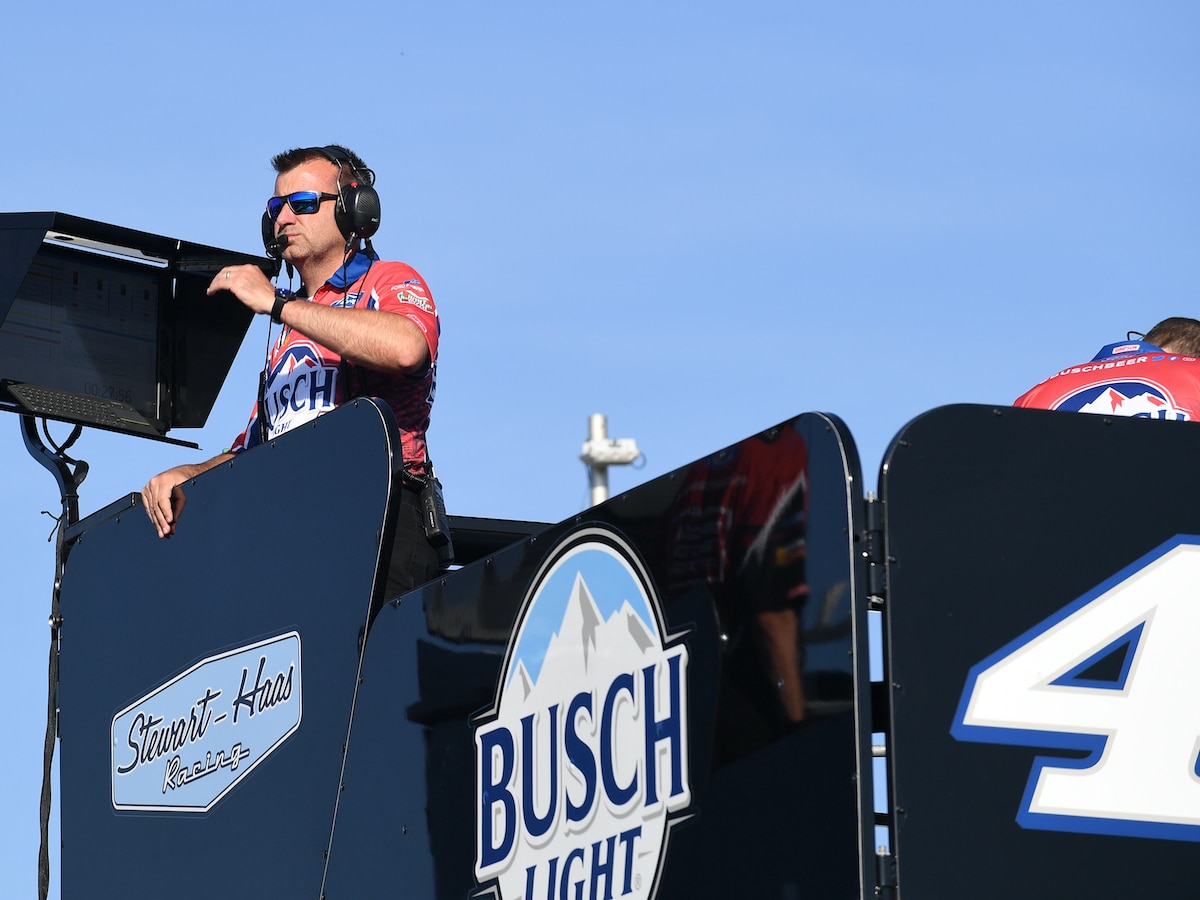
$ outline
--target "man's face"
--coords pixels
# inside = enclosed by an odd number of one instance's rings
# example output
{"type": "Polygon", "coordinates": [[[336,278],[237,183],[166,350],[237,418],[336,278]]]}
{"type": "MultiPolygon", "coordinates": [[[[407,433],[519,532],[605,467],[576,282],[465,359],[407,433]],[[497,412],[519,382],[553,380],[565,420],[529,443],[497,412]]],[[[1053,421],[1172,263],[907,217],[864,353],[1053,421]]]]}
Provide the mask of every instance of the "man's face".
{"type": "MultiPolygon", "coordinates": [[[[297,216],[286,203],[275,221],[275,236],[288,235],[288,244],[282,255],[289,262],[299,265],[307,261],[336,257],[340,260],[345,241],[335,223],[335,200],[323,200],[315,213],[297,216]]],[[[338,192],[338,166],[324,158],[310,161],[277,176],[275,187],[275,196],[287,196],[294,192],[306,190],[334,194],[338,192]]]]}

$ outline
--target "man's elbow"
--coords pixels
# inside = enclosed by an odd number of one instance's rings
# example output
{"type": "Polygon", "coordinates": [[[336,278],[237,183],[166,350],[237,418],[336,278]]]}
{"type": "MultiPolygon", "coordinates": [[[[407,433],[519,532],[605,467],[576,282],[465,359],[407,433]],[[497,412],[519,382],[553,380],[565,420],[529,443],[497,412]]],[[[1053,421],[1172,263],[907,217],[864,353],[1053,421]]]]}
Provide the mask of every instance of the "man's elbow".
{"type": "Polygon", "coordinates": [[[398,349],[394,362],[395,369],[406,374],[423,374],[429,368],[429,350],[423,343],[418,347],[407,346],[398,349]]]}
{"type": "Polygon", "coordinates": [[[431,354],[429,344],[420,326],[407,318],[396,316],[387,320],[386,343],[381,349],[386,362],[386,367],[398,372],[408,374],[422,374],[429,369],[431,354]]]}

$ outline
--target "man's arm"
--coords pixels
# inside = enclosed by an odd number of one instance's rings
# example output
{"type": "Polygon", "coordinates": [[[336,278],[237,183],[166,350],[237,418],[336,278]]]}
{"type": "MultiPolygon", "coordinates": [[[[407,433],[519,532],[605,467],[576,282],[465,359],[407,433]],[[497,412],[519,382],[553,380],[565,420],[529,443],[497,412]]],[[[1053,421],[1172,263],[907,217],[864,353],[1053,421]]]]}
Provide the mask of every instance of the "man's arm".
{"type": "Polygon", "coordinates": [[[176,524],[186,502],[185,494],[178,488],[185,482],[235,457],[234,453],[223,453],[207,461],[196,464],[184,464],[167,470],[151,479],[141,491],[144,507],[151,522],[160,538],[170,537],[175,531],[176,524]]]}
{"type": "Polygon", "coordinates": [[[406,373],[423,371],[428,364],[429,350],[424,336],[418,326],[404,316],[380,310],[334,308],[303,301],[292,301],[283,306],[280,318],[284,323],[300,333],[359,365],[382,372],[406,373]]]}
{"type": "MultiPolygon", "coordinates": [[[[279,318],[289,327],[357,364],[382,372],[407,373],[423,371],[429,363],[429,345],[419,326],[401,315],[379,310],[332,308],[300,300],[283,304],[279,318]]],[[[208,295],[226,289],[255,314],[270,314],[275,302],[275,288],[259,268],[253,264],[227,268],[228,278],[218,274],[207,289],[208,295]]]]}

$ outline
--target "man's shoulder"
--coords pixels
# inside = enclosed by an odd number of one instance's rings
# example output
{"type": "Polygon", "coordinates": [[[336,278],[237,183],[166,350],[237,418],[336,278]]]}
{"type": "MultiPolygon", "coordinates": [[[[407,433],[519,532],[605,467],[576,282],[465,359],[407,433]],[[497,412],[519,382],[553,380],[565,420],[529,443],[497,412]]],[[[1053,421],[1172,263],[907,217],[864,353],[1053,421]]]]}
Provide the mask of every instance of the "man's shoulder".
{"type": "Polygon", "coordinates": [[[379,259],[373,264],[370,270],[370,276],[374,281],[399,279],[416,282],[427,289],[425,281],[419,272],[411,265],[405,262],[379,259]]]}
{"type": "Polygon", "coordinates": [[[409,264],[401,262],[379,261],[372,268],[368,285],[369,291],[378,298],[381,307],[399,311],[411,312],[413,307],[431,315],[436,315],[436,308],[432,295],[426,283],[419,273],[409,264]]]}

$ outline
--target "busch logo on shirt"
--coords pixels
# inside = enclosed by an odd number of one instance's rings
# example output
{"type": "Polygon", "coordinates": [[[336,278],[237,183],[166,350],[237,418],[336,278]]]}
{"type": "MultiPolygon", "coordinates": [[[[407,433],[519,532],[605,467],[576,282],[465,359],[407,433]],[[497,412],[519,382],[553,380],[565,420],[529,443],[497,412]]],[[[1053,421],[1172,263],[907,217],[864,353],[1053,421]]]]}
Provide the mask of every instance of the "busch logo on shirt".
{"type": "Polygon", "coordinates": [[[476,879],[501,900],[653,898],[669,828],[691,803],[688,764],[687,648],[675,638],[665,636],[660,605],[647,574],[624,539],[603,527],[588,527],[574,533],[557,546],[532,582],[508,648],[494,705],[476,727],[476,879]]]}
{"type": "Polygon", "coordinates": [[[1112,382],[1081,389],[1062,398],[1053,408],[1060,410],[1086,412],[1135,417],[1189,421],[1189,415],[1174,402],[1169,393],[1159,386],[1140,380],[1138,381],[1112,382]]]}
{"type": "Polygon", "coordinates": [[[334,408],[339,367],[323,364],[319,352],[311,342],[298,341],[289,347],[269,375],[265,400],[270,437],[275,437],[334,408]]]}

